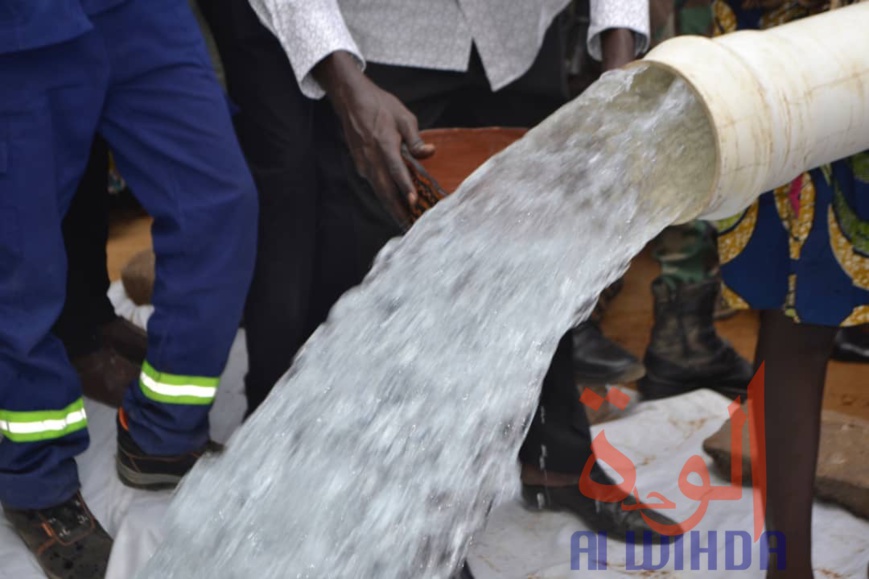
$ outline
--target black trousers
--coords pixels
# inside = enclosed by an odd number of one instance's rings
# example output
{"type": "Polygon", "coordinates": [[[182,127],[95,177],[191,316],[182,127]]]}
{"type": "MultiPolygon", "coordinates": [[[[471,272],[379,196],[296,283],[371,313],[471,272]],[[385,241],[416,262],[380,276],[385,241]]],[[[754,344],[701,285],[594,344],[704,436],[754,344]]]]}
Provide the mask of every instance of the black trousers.
{"type": "MultiPolygon", "coordinates": [[[[207,0],[199,4],[213,32],[224,64],[230,98],[238,105],[237,132],[259,189],[261,209],[259,255],[245,314],[250,370],[245,382],[250,412],[255,408],[290,365],[295,354],[341,294],[363,279],[382,244],[401,232],[379,205],[367,183],[357,175],[335,116],[327,101],[314,102],[301,95],[287,57],[276,39],[261,25],[246,0],[207,0]]],[[[380,86],[398,96],[418,117],[421,127],[502,125],[533,126],[566,101],[567,90],[563,70],[563,46],[559,29],[554,24],[534,65],[526,75],[496,94],[490,90],[478,56],[474,55],[468,73],[434,71],[369,64],[368,73],[380,86]]],[[[546,422],[538,410],[519,456],[523,462],[538,465],[545,446],[547,469],[580,473],[590,453],[590,433],[573,379],[570,336],[563,337],[543,386],[541,403],[545,408],[546,422]]]]}
{"type": "Polygon", "coordinates": [[[93,352],[100,346],[99,328],[115,318],[114,309],[107,295],[110,282],[108,277],[106,246],[108,238],[109,200],[107,189],[109,159],[107,144],[98,136],[93,144],[88,164],[63,223],[62,227],[68,262],[66,301],[61,314],[52,330],[63,342],[68,355],[73,358],[93,352]]]}
{"type": "Polygon", "coordinates": [[[223,63],[230,99],[240,108],[235,118],[237,134],[258,188],[260,205],[258,256],[244,314],[249,364],[246,386],[249,414],[263,401],[277,380],[288,370],[297,351],[326,316],[341,294],[362,280],[379,248],[401,231],[379,205],[362,177],[358,177],[341,137],[340,126],[328,102],[311,100],[301,94],[287,58],[277,40],[261,25],[246,0],[206,0],[199,4],[215,39],[223,63]]]}

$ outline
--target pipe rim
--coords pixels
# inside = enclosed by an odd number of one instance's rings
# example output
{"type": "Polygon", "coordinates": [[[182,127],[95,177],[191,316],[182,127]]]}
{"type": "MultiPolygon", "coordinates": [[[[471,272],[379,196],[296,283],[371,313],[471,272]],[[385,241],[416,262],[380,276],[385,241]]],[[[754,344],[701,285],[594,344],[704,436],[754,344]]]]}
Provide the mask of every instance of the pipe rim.
{"type": "MultiPolygon", "coordinates": [[[[654,68],[665,71],[674,77],[684,81],[691,91],[695,98],[701,105],[707,124],[713,135],[715,161],[714,168],[708,191],[701,196],[702,201],[701,208],[709,208],[709,204],[716,199],[722,173],[722,155],[720,135],[714,120],[713,114],[706,99],[693,81],[683,74],[675,67],[663,62],[655,60],[636,60],[623,67],[627,70],[643,68],[638,73],[654,68]]],[[[679,216],[674,224],[680,224],[692,221],[697,218],[698,212],[689,207],[679,216]]]]}

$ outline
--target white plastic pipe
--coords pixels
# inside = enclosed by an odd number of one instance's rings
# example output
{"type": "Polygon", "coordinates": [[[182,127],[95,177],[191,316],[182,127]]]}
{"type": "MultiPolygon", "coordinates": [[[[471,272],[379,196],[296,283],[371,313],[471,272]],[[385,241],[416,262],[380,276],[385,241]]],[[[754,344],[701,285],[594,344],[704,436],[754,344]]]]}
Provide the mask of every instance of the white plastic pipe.
{"type": "Polygon", "coordinates": [[[759,194],[789,182],[806,170],[869,149],[869,1],[766,30],[737,32],[714,39],[690,36],[674,38],[663,43],[648,54],[642,62],[654,69],[663,69],[684,79],[700,97],[710,119],[717,147],[712,190],[698,193],[697,203],[681,217],[683,222],[694,218],[717,219],[734,215],[752,203],[759,194]]]}

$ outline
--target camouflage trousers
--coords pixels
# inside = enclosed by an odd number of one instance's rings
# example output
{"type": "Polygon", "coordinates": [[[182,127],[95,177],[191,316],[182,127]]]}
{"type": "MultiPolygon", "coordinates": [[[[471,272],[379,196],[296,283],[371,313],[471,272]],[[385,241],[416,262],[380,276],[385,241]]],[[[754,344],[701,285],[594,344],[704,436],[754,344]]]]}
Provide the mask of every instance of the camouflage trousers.
{"type": "MultiPolygon", "coordinates": [[[[717,240],[717,231],[710,223],[702,221],[695,221],[667,228],[652,242],[652,254],[661,266],[660,278],[673,288],[682,284],[693,284],[718,277],[720,273],[719,266],[717,240]]],[[[611,301],[619,292],[624,284],[621,279],[603,291],[589,320],[600,324],[611,301]]]]}
{"type": "Polygon", "coordinates": [[[696,283],[717,277],[719,273],[719,266],[716,228],[706,221],[694,221],[684,224],[670,227],[664,230],[653,242],[653,255],[661,267],[661,277],[671,282],[671,285],[682,283],[696,283]]]}
{"type": "MultiPolygon", "coordinates": [[[[695,283],[719,276],[719,267],[716,230],[711,224],[700,220],[668,228],[660,234],[653,244],[653,256],[661,264],[662,278],[672,283],[695,283]]],[[[650,0],[650,10],[653,46],[675,36],[689,34],[711,36],[714,19],[711,0],[650,0]]]]}

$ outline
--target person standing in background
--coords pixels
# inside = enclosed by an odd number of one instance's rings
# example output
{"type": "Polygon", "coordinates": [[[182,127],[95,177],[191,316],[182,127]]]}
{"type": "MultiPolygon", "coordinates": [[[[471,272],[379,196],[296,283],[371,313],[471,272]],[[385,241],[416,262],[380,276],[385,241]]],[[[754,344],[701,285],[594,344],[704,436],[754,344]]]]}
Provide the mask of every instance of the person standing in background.
{"type": "Polygon", "coordinates": [[[0,196],[0,435],[0,501],[5,515],[48,576],[69,579],[103,577],[113,542],[82,499],[75,457],[88,447],[87,420],[79,379],[52,329],[63,307],[67,280],[67,265],[61,225],[88,162],[89,152],[97,132],[113,147],[119,167],[154,221],[152,231],[157,258],[154,312],[149,322],[148,351],[137,386],[128,389],[118,416],[116,469],[123,484],[148,489],[174,487],[204,452],[215,448],[209,439],[208,412],[236,332],[254,261],[257,206],[255,188],[234,135],[227,103],[208,62],[207,52],[189,5],[179,0],[5,0],[0,6],[0,196]]]}
{"type": "MultiPolygon", "coordinates": [[[[767,578],[810,579],[812,575],[812,514],[815,478],[820,438],[822,401],[827,367],[839,328],[855,327],[869,322],[869,234],[869,150],[808,171],[785,185],[764,194],[745,211],[717,223],[726,298],[734,308],[760,310],[760,326],[754,366],[765,365],[764,417],[766,444],[767,501],[766,528],[786,537],[786,562],[776,556],[770,562],[767,578]]],[[[763,0],[732,1],[714,0],[715,33],[719,35],[739,30],[766,29],[852,3],[847,1],[763,0]]]]}
{"type": "MultiPolygon", "coordinates": [[[[720,276],[714,226],[706,222],[697,221],[668,228],[652,243],[653,255],[661,266],[661,274],[651,283],[654,302],[654,328],[642,363],[614,342],[600,339],[600,326],[611,300],[621,290],[621,279],[603,293],[591,318],[573,330],[575,376],[578,383],[603,395],[610,386],[637,381],[643,398],[648,400],[681,394],[700,388],[712,388],[728,396],[745,395],[747,385],[751,378],[751,365],[717,334],[713,319],[721,314],[719,294],[720,276]]],[[[712,12],[710,0],[651,0],[650,5],[652,46],[678,34],[712,35],[712,12]]],[[[575,0],[570,13],[570,34],[572,38],[569,67],[571,96],[579,94],[604,72],[586,50],[584,39],[589,23],[589,0],[575,0]]]]}
{"type": "MultiPolygon", "coordinates": [[[[715,227],[708,222],[695,221],[667,228],[653,242],[653,255],[661,266],[661,273],[651,285],[654,302],[654,324],[649,345],[643,360],[647,374],[639,381],[639,391],[648,400],[682,394],[700,388],[708,388],[733,398],[740,395],[744,398],[753,374],[751,364],[739,355],[732,346],[718,335],[714,322],[720,302],[721,283],[715,227]]],[[[711,0],[650,0],[653,46],[674,36],[688,34],[711,36],[713,31],[713,18],[711,0]]]]}

